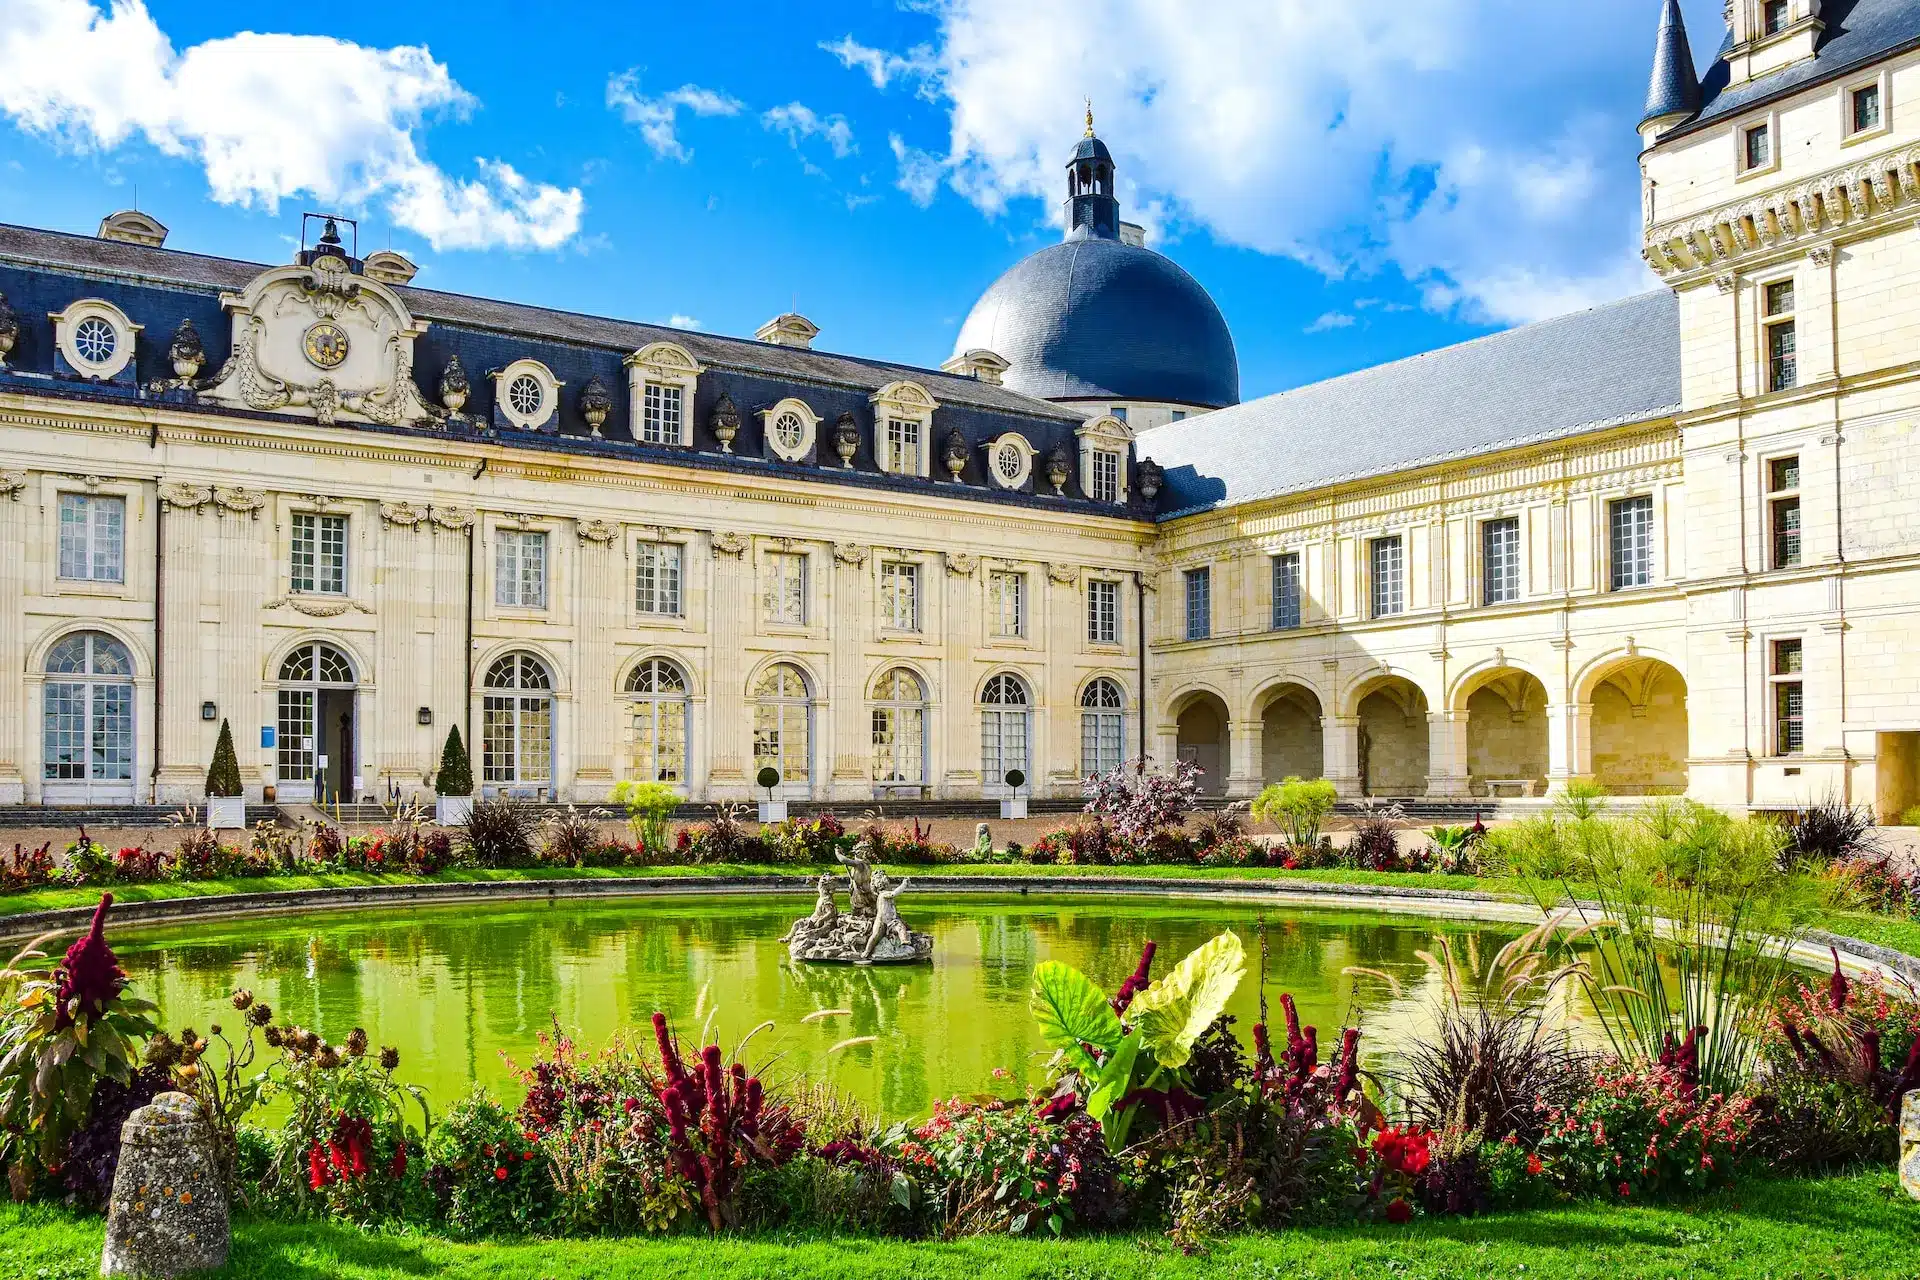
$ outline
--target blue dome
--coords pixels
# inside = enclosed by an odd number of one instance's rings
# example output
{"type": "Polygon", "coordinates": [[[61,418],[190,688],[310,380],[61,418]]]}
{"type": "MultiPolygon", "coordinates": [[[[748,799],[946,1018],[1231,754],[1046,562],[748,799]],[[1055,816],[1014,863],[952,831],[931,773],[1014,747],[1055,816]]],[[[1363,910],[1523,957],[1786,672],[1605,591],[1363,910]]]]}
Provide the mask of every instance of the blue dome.
{"type": "Polygon", "coordinates": [[[1113,239],[1086,236],[1043,248],[1014,265],[985,292],[961,328],[955,354],[982,347],[1011,362],[1004,383],[1024,394],[1051,400],[1097,399],[1165,402],[1215,408],[1239,402],[1238,359],[1225,319],[1205,289],[1181,267],[1158,253],[1113,239]]]}

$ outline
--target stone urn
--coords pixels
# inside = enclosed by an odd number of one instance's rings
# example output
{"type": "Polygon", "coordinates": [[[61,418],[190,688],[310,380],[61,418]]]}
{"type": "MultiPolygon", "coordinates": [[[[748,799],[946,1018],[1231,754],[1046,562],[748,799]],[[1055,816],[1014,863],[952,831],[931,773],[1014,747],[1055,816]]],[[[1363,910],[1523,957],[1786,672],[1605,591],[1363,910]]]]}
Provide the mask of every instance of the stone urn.
{"type": "Polygon", "coordinates": [[[722,392],[715,404],[710,415],[709,429],[725,453],[733,452],[732,443],[739,431],[740,421],[736,407],[727,394],[722,392]]]}
{"type": "Polygon", "coordinates": [[[592,437],[601,438],[602,428],[608,417],[613,406],[613,399],[606,385],[598,375],[593,375],[580,393],[579,406],[582,417],[588,423],[592,437]]]}
{"type": "Polygon", "coordinates": [[[7,301],[4,293],[0,293],[0,368],[4,368],[7,357],[15,345],[20,329],[20,325],[16,314],[7,301]]]}
{"type": "Polygon", "coordinates": [[[450,356],[438,382],[438,392],[443,405],[450,416],[459,415],[469,397],[471,388],[469,379],[457,354],[450,356]]]}
{"type": "Polygon", "coordinates": [[[123,1126],[121,1151],[108,1210],[101,1274],[107,1276],[172,1277],[219,1269],[227,1260],[230,1238],[227,1192],[216,1162],[212,1132],[197,1102],[181,1092],[165,1092],[132,1113],[123,1126]]]}
{"type": "Polygon", "coordinates": [[[176,376],[182,383],[189,382],[197,376],[205,361],[204,345],[190,318],[184,318],[176,330],[168,349],[169,359],[176,376]]]}
{"type": "Polygon", "coordinates": [[[842,468],[853,468],[853,458],[857,452],[860,441],[860,433],[856,420],[851,412],[842,412],[836,420],[833,432],[833,450],[840,459],[842,468]]]}
{"type": "Polygon", "coordinates": [[[1898,1167],[1901,1185],[1914,1199],[1920,1200],[1920,1088],[1906,1093],[1902,1101],[1900,1120],[1900,1154],[1898,1167]]]}

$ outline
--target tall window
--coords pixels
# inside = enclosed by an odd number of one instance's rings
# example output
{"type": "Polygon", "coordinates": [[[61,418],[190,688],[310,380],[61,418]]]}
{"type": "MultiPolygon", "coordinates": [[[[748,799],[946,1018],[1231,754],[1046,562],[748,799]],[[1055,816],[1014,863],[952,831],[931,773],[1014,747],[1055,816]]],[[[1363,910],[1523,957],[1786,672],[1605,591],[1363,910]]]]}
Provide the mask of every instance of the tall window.
{"type": "Polygon", "coordinates": [[[1779,755],[1798,755],[1804,750],[1803,661],[1802,642],[1798,639],[1781,639],[1773,642],[1770,676],[1774,707],[1774,752],[1779,755]]]}
{"type": "Polygon", "coordinates": [[[918,676],[908,670],[897,668],[883,674],[874,686],[871,719],[873,781],[878,784],[899,784],[916,785],[924,782],[927,702],[925,689],[918,676]]]}
{"type": "Polygon", "coordinates": [[[625,688],[631,707],[631,765],[634,779],[684,785],[687,779],[688,743],[688,695],[686,677],[677,665],[663,658],[644,659],[629,676],[625,688]]]}
{"type": "Polygon", "coordinates": [[[131,798],[134,741],[133,726],[134,663],[124,645],[102,632],[79,632],[64,637],[50,649],[45,663],[46,681],[43,687],[43,778],[50,784],[109,784],[125,784],[131,798]]]}
{"type": "Polygon", "coordinates": [[[1105,503],[1117,503],[1120,496],[1120,455],[1111,450],[1090,450],[1091,468],[1089,495],[1094,501],[1105,503]]]}
{"type": "Polygon", "coordinates": [[[1876,83],[1855,89],[1850,96],[1851,131],[1857,133],[1879,128],[1881,122],[1881,110],[1880,89],[1876,83]]]}
{"type": "Polygon", "coordinates": [[[1520,531],[1517,517],[1485,521],[1482,526],[1482,566],[1484,585],[1483,596],[1485,604],[1493,605],[1518,600],[1520,593],[1520,531]]]}
{"type": "Polygon", "coordinates": [[[124,545],[125,501],[122,497],[61,494],[59,498],[59,532],[58,577],[65,580],[112,582],[124,582],[124,545]]]}
{"type": "Polygon", "coordinates": [[[1764,295],[1766,317],[1767,385],[1770,392],[1792,388],[1797,382],[1797,342],[1794,316],[1795,302],[1794,281],[1786,280],[1767,284],[1764,295]]]}
{"type": "Polygon", "coordinates": [[[1370,590],[1371,616],[1376,618],[1398,615],[1405,609],[1405,581],[1403,543],[1399,535],[1373,539],[1370,544],[1370,590]]]}
{"type": "Polygon", "coordinates": [[[291,552],[291,590],[298,593],[322,593],[341,594],[346,591],[346,557],[347,517],[297,512],[293,517],[291,552]]]}
{"type": "Polygon", "coordinates": [[[1769,559],[1772,568],[1778,569],[1796,566],[1802,562],[1801,528],[1800,471],[1799,457],[1772,459],[1768,464],[1769,559]]]}
{"type": "Polygon", "coordinates": [[[918,604],[918,566],[914,564],[891,562],[881,564],[881,606],[883,626],[889,629],[904,631],[918,631],[920,627],[918,604]]]}
{"type": "Polygon", "coordinates": [[[682,441],[683,388],[677,385],[646,382],[642,399],[641,442],[650,443],[678,444],[682,441]]]}
{"type": "Polygon", "coordinates": [[[304,644],[286,655],[278,674],[276,733],[276,779],[284,795],[288,787],[306,789],[314,784],[322,750],[321,697],[328,690],[352,689],[356,682],[352,664],[342,651],[326,643],[304,644]]]}
{"type": "Polygon", "coordinates": [[[895,474],[910,475],[921,475],[922,424],[916,420],[889,418],[886,425],[886,470],[895,474]]]}
{"type": "Polygon", "coordinates": [[[681,616],[682,547],[673,543],[641,543],[637,546],[635,560],[635,606],[638,613],[672,616],[681,616]]]}
{"type": "Polygon", "coordinates": [[[1187,640],[1204,639],[1210,637],[1210,568],[1202,567],[1184,572],[1185,604],[1185,633],[1187,640]]]}
{"type": "Polygon", "coordinates": [[[1026,610],[1025,574],[1013,571],[992,571],[989,576],[988,587],[991,635],[1001,638],[1024,638],[1027,629],[1026,610]]]}
{"type": "Polygon", "coordinates": [[[1031,775],[1029,752],[1030,700],[1026,686],[1019,678],[1010,674],[992,676],[982,692],[982,781],[990,789],[1004,786],[1005,774],[1014,770],[1031,775]]]}
{"type": "Polygon", "coordinates": [[[1297,552],[1275,554],[1271,559],[1272,596],[1271,625],[1274,630],[1294,629],[1301,625],[1301,602],[1300,557],[1297,552]]]}
{"type": "Polygon", "coordinates": [[[1789,22],[1790,12],[1789,0],[1765,0],[1763,11],[1763,31],[1765,35],[1774,35],[1785,29],[1789,22]]]}
{"type": "Polygon", "coordinates": [[[547,537],[544,532],[504,530],[496,530],[495,603],[500,606],[526,608],[545,608],[547,599],[546,585],[547,537]]]}
{"type": "Polygon", "coordinates": [[[767,584],[763,601],[765,617],[768,622],[787,625],[804,625],[807,620],[807,556],[801,553],[774,553],[769,555],[766,562],[767,584]]]}
{"type": "Polygon", "coordinates": [[[768,765],[780,770],[783,786],[805,790],[810,777],[812,705],[806,678],[797,667],[782,662],[769,668],[754,688],[754,724],[753,745],[755,773],[768,765]]]}
{"type": "Polygon", "coordinates": [[[1087,582],[1088,630],[1088,641],[1093,644],[1114,645],[1119,643],[1119,582],[1111,579],[1089,578],[1087,582]]]}
{"type": "Polygon", "coordinates": [[[1771,154],[1770,125],[1762,124],[1748,128],[1743,137],[1743,147],[1744,167],[1749,170],[1763,168],[1770,164],[1771,154]]]}
{"type": "Polygon", "coordinates": [[[529,654],[508,654],[496,660],[485,673],[482,703],[483,783],[507,787],[541,787],[551,784],[553,743],[551,678],[543,663],[529,654]]]}
{"type": "Polygon", "coordinates": [[[1081,700],[1081,775],[1088,776],[1107,773],[1120,766],[1124,757],[1124,699],[1121,689],[1113,680],[1102,677],[1090,682],[1083,692],[1081,700]]]}
{"type": "Polygon", "coordinates": [[[1653,580],[1653,500],[1651,496],[1639,496],[1609,503],[1610,589],[1615,591],[1650,586],[1653,580]]]}

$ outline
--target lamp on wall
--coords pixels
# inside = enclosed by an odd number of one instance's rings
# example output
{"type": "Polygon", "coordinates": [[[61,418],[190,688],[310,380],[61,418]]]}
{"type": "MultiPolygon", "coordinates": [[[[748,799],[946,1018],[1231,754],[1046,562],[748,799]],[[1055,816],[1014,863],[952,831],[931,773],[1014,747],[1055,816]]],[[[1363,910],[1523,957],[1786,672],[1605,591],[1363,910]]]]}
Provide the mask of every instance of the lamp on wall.
{"type": "Polygon", "coordinates": [[[418,708],[416,716],[418,724],[422,726],[430,726],[433,722],[433,713],[431,708],[426,706],[422,706],[418,708]]]}
{"type": "Polygon", "coordinates": [[[217,708],[214,701],[208,700],[201,703],[200,716],[203,721],[211,721],[216,718],[217,708]]]}

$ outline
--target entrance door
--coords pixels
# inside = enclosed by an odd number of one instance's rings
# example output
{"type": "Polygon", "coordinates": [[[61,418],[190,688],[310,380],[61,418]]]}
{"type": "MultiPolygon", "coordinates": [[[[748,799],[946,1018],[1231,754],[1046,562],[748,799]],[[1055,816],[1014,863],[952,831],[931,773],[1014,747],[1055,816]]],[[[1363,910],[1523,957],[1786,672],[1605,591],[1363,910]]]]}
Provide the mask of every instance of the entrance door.
{"type": "Polygon", "coordinates": [[[296,648],[281,665],[276,718],[276,781],[278,797],[287,801],[351,802],[356,739],[355,728],[356,691],[352,665],[340,650],[322,642],[296,648]]]}

